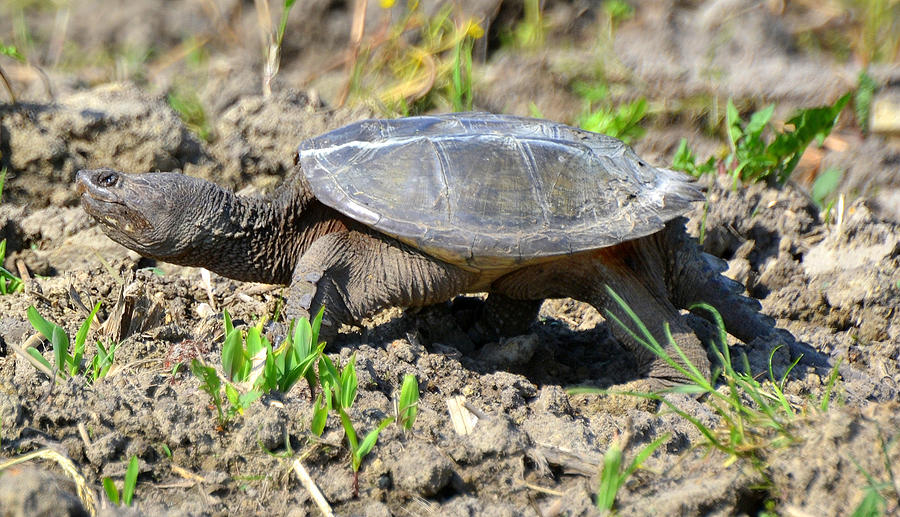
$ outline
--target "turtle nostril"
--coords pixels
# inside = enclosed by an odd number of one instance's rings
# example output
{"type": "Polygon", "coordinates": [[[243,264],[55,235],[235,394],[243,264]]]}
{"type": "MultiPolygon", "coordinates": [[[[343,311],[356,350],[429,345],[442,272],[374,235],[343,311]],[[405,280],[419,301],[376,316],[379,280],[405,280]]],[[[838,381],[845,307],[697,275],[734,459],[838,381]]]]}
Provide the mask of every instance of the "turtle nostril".
{"type": "Polygon", "coordinates": [[[97,178],[97,183],[104,187],[110,187],[114,186],[117,182],[119,177],[115,171],[107,170],[100,173],[97,178]]]}

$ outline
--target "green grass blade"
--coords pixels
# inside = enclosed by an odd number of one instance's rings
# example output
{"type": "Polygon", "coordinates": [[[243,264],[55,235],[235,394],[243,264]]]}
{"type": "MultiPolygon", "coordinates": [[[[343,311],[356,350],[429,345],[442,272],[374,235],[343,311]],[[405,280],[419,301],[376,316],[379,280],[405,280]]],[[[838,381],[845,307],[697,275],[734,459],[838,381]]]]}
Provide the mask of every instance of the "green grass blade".
{"type": "Polygon", "coordinates": [[[376,429],[369,432],[360,444],[356,452],[356,456],[360,462],[372,449],[377,441],[379,434],[389,425],[394,421],[394,417],[388,417],[381,421],[376,429]]]}
{"type": "Polygon", "coordinates": [[[139,472],[139,463],[136,456],[132,456],[129,462],[125,477],[123,489],[122,500],[125,506],[131,506],[134,493],[139,472]]]}
{"type": "Polygon", "coordinates": [[[43,365],[49,370],[53,370],[51,363],[39,353],[36,349],[29,347],[27,351],[32,357],[43,365]]]}
{"type": "Polygon", "coordinates": [[[106,494],[109,499],[113,505],[118,506],[120,503],[120,499],[119,492],[115,485],[114,481],[108,477],[104,477],[102,480],[103,487],[106,494]]]}
{"type": "Polygon", "coordinates": [[[669,439],[672,433],[664,433],[664,434],[640,450],[629,465],[625,472],[625,478],[630,477],[634,471],[640,468],[641,464],[651,456],[653,452],[669,439]]]}
{"type": "Polygon", "coordinates": [[[339,413],[340,419],[351,450],[351,454],[355,457],[357,451],[359,446],[357,435],[349,416],[342,407],[338,407],[337,409],[339,413]]]}
{"type": "Polygon", "coordinates": [[[346,408],[350,408],[355,400],[357,393],[358,381],[355,364],[356,358],[355,352],[351,356],[347,364],[342,371],[340,381],[341,388],[340,399],[341,407],[346,408]]]}
{"type": "Polygon", "coordinates": [[[404,378],[398,404],[398,417],[400,423],[407,431],[411,429],[414,424],[418,410],[418,403],[420,395],[417,380],[415,376],[411,374],[407,374],[404,378]]]}
{"type": "Polygon", "coordinates": [[[622,481],[620,470],[622,461],[623,451],[622,445],[617,437],[611,444],[604,456],[604,462],[597,494],[597,506],[602,510],[612,510],[618,490],[621,485],[622,481]]]}

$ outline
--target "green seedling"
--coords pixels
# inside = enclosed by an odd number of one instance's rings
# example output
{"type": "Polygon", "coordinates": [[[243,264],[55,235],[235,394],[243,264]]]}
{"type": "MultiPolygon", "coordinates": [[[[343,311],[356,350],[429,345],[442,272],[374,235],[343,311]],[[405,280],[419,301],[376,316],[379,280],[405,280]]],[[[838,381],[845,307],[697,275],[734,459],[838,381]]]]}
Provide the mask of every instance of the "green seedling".
{"type": "MultiPolygon", "coordinates": [[[[839,115],[853,94],[847,93],[831,105],[799,110],[785,124],[794,129],[778,131],[770,140],[765,136],[770,129],[770,120],[774,112],[774,104],[752,114],[747,122],[743,120],[730,98],[726,108],[726,129],[730,152],[722,162],[722,167],[732,175],[736,186],[739,181],[773,181],[783,185],[793,172],[806,148],[814,141],[821,143],[833,129],[839,115]]],[[[674,158],[674,167],[695,175],[717,171],[715,159],[699,164],[684,140],[674,158]]]]}
{"type": "Polygon", "coordinates": [[[204,141],[209,142],[212,137],[212,129],[204,108],[196,93],[192,91],[190,92],[174,91],[167,94],[167,101],[170,107],[177,113],[188,129],[204,141]]]}
{"type": "MultiPolygon", "coordinates": [[[[712,348],[722,368],[711,381],[690,361],[673,339],[669,327],[665,327],[668,349],[661,346],[637,316],[615,292],[607,288],[609,295],[625,312],[636,328],[636,333],[614,314],[607,311],[608,318],[625,329],[635,340],[688,379],[688,383],[654,393],[628,392],[624,394],[658,401],[677,414],[689,421],[706,438],[708,445],[725,453],[728,457],[726,465],[745,458],[761,472],[765,469],[764,455],[767,450],[794,444],[797,440],[790,426],[800,411],[789,402],[782,389],[787,377],[800,359],[795,360],[780,379],[775,378],[771,365],[775,349],[769,357],[769,378],[765,385],[752,376],[746,356],[742,357],[743,371],[735,371],[727,342],[727,334],[721,317],[713,307],[705,304],[695,305],[691,310],[705,310],[712,314],[719,332],[718,343],[712,348]],[[712,429],[662,396],[669,391],[707,396],[710,404],[725,426],[721,429],[712,429]],[[719,376],[728,389],[718,391],[715,386],[719,376]],[[676,356],[671,355],[668,350],[672,350],[676,356]]],[[[599,390],[576,388],[572,393],[595,393],[599,390]]]]}
{"type": "Polygon", "coordinates": [[[626,467],[624,467],[624,451],[625,445],[624,440],[617,439],[612,442],[604,457],[604,463],[597,492],[596,505],[600,510],[612,511],[618,491],[631,476],[653,452],[669,439],[671,433],[666,433],[641,449],[626,467]]]}
{"type": "Polygon", "coordinates": [[[225,339],[223,344],[221,358],[223,371],[229,380],[237,382],[244,382],[248,377],[252,367],[253,360],[265,347],[268,341],[263,342],[264,338],[257,327],[251,328],[246,335],[246,344],[244,331],[234,328],[231,317],[227,310],[223,310],[223,314],[225,333],[225,339]]]}
{"type": "Polygon", "coordinates": [[[257,383],[263,390],[277,390],[281,392],[287,392],[301,377],[306,379],[310,389],[310,396],[314,394],[317,379],[314,367],[317,361],[321,356],[326,343],[318,343],[320,329],[324,313],[324,307],[322,307],[311,323],[307,318],[302,318],[293,322],[289,336],[279,348],[273,352],[270,344],[262,337],[266,344],[267,354],[261,383],[257,383]]]}
{"type": "MultiPolygon", "coordinates": [[[[324,392],[316,400],[311,428],[314,433],[321,435],[329,410],[337,410],[345,434],[350,452],[351,467],[354,477],[354,497],[358,497],[359,487],[358,473],[363,459],[372,449],[376,443],[380,433],[395,420],[395,416],[384,419],[360,441],[359,436],[347,412],[351,407],[357,395],[358,381],[355,364],[356,358],[355,352],[345,367],[340,372],[328,356],[322,354],[319,360],[319,380],[324,392]]],[[[412,402],[412,387],[408,387],[406,398],[412,402]]]]}
{"type": "Polygon", "coordinates": [[[573,85],[573,89],[584,101],[584,107],[576,122],[579,127],[591,131],[600,133],[620,139],[627,143],[639,138],[644,134],[645,130],[640,125],[647,111],[647,101],[643,97],[615,108],[609,100],[609,92],[607,87],[604,83],[591,84],[577,82],[573,85]]]}
{"type": "MultiPolygon", "coordinates": [[[[27,316],[31,326],[51,342],[54,352],[54,364],[46,359],[34,348],[28,348],[27,353],[48,370],[55,370],[62,379],[82,373],[82,365],[87,335],[91,324],[99,310],[101,304],[98,302],[80,328],[75,337],[74,347],[71,346],[69,337],[63,328],[43,318],[33,306],[28,307],[27,316]]],[[[105,376],[112,364],[114,357],[115,345],[104,347],[99,341],[97,345],[98,351],[92,360],[89,369],[85,372],[92,382],[105,376]]]]}
{"type": "Polygon", "coordinates": [[[395,404],[396,420],[404,430],[409,431],[414,424],[418,411],[419,391],[417,379],[414,375],[406,374],[403,381],[399,398],[395,404]]]}
{"type": "Polygon", "coordinates": [[[222,351],[222,366],[227,378],[235,382],[244,382],[250,379],[254,362],[258,362],[264,357],[264,365],[260,375],[256,378],[254,384],[255,388],[264,392],[275,390],[282,392],[288,392],[300,378],[306,378],[312,393],[316,382],[314,366],[325,345],[317,342],[324,310],[320,310],[312,323],[306,318],[292,322],[287,339],[275,350],[262,332],[263,320],[246,332],[234,328],[229,312],[224,311],[225,340],[222,351]]]}
{"type": "Polygon", "coordinates": [[[107,496],[112,503],[117,506],[124,504],[124,506],[131,506],[139,472],[139,462],[136,456],[132,456],[128,464],[120,499],[120,493],[113,480],[107,476],[102,479],[103,488],[107,496]]]}
{"type": "Polygon", "coordinates": [[[864,70],[858,75],[857,87],[854,94],[854,107],[857,123],[864,132],[868,134],[871,111],[871,107],[875,92],[878,88],[878,85],[872,77],[864,70]]]}
{"type": "Polygon", "coordinates": [[[207,366],[197,359],[191,359],[191,371],[200,381],[200,389],[210,395],[213,404],[217,412],[217,419],[220,427],[224,428],[230,420],[240,414],[263,394],[255,389],[242,394],[231,384],[226,382],[225,387],[226,398],[222,399],[222,382],[214,367],[207,366]]]}
{"type": "Polygon", "coordinates": [[[682,138],[674,156],[672,166],[674,169],[681,170],[690,174],[698,177],[705,174],[713,173],[716,169],[716,161],[715,157],[710,157],[705,163],[697,164],[696,158],[689,146],[686,138],[682,138]]]}
{"type": "Polygon", "coordinates": [[[326,344],[317,344],[324,309],[321,309],[312,323],[305,317],[292,323],[288,337],[276,350],[262,332],[263,320],[245,332],[234,327],[230,314],[223,310],[225,337],[222,350],[222,368],[226,378],[223,383],[214,367],[207,366],[195,358],[191,363],[191,370],[200,382],[200,388],[209,394],[216,409],[218,422],[223,428],[231,419],[240,414],[265,393],[275,390],[282,392],[288,392],[299,379],[306,378],[312,395],[317,380],[314,367],[326,344]],[[252,382],[252,388],[242,394],[233,383],[252,382]],[[263,363],[258,377],[252,378],[253,364],[263,363]],[[222,396],[223,384],[225,393],[224,400],[222,396]]]}

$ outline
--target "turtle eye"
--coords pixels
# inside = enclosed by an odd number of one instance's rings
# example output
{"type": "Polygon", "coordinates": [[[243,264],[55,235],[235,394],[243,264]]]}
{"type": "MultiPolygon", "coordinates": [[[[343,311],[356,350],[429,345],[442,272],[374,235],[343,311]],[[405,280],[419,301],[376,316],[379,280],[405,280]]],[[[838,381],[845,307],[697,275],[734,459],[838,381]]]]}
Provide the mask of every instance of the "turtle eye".
{"type": "Polygon", "coordinates": [[[119,179],[119,175],[114,171],[108,170],[100,173],[97,178],[97,183],[104,187],[111,187],[115,185],[119,179]]]}

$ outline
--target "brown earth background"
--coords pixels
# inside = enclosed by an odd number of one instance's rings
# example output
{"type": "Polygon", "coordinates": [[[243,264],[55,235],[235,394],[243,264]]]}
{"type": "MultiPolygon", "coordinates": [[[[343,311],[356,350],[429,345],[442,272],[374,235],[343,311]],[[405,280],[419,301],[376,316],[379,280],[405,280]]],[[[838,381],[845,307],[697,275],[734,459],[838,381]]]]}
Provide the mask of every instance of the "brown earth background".
{"type": "MultiPolygon", "coordinates": [[[[5,0],[0,5],[0,45],[15,46],[23,59],[0,55],[0,66],[11,87],[0,94],[0,166],[8,171],[0,209],[0,240],[7,240],[6,269],[27,276],[25,291],[0,297],[0,461],[47,447],[71,459],[104,514],[189,515],[305,515],[320,512],[291,468],[298,457],[338,515],[591,515],[604,452],[624,440],[626,460],[654,439],[669,436],[619,491],[615,510],[624,515],[848,515],[876,492],[876,514],[897,514],[900,489],[900,140],[900,4],[894,1],[836,0],[628,0],[629,15],[616,16],[613,1],[546,0],[535,23],[534,2],[487,0],[392,5],[334,0],[298,0],[287,19],[277,76],[266,84],[264,47],[281,13],[281,5],[220,0],[50,2],[5,0]],[[530,333],[475,347],[453,305],[440,305],[417,311],[386,310],[360,328],[346,328],[325,351],[341,366],[356,353],[360,393],[350,417],[365,431],[393,412],[392,400],[405,373],[417,375],[422,393],[419,418],[410,434],[390,425],[361,466],[359,498],[355,498],[341,424],[330,420],[322,439],[308,432],[312,408],[303,385],[280,396],[266,396],[223,428],[185,364],[195,357],[218,366],[222,337],[221,309],[227,308],[239,325],[249,325],[278,308],[284,289],[215,277],[206,285],[199,270],[152,263],[108,240],[79,206],[72,182],[77,169],[107,166],[130,172],[177,170],[251,193],[271,193],[292,166],[293,151],[303,139],[366,117],[453,110],[447,94],[454,33],[475,35],[471,78],[473,109],[575,122],[587,111],[647,99],[646,133],[631,142],[641,156],[668,165],[683,137],[701,159],[728,154],[723,121],[728,98],[746,116],[774,102],[776,130],[796,109],[826,104],[859,87],[862,70],[875,82],[871,111],[860,115],[858,97],[843,113],[831,137],[808,150],[792,180],[782,187],[760,184],[734,186],[727,176],[702,177],[709,201],[691,213],[690,232],[705,231],[704,249],[728,261],[728,275],[742,282],[778,327],[844,367],[827,411],[820,410],[829,372],[801,362],[789,375],[784,389],[795,408],[792,445],[764,447],[751,461],[713,450],[695,426],[665,407],[622,396],[568,394],[570,385],[612,387],[635,378],[634,366],[594,308],[569,300],[547,300],[530,333]],[[74,335],[92,305],[100,300],[103,326],[88,340],[122,338],[109,376],[92,383],[80,376],[55,384],[14,351],[35,333],[25,317],[30,305],[74,335]],[[101,478],[121,479],[132,455],[141,461],[134,506],[115,508],[101,495],[101,478]],[[446,400],[462,395],[480,416],[471,434],[461,436],[450,424],[446,400]],[[831,168],[841,171],[828,214],[809,195],[816,179],[831,168]],[[432,47],[417,24],[448,18],[432,47]],[[411,54],[422,72],[401,80],[395,75],[411,54]],[[587,107],[583,85],[608,91],[606,97],[587,107]],[[394,32],[413,5],[418,13],[406,32],[394,32]],[[353,20],[366,20],[362,31],[353,32],[353,20]]],[[[81,515],[87,512],[69,475],[54,461],[34,460],[0,470],[0,515],[81,515]]],[[[735,358],[744,352],[757,378],[784,374],[794,357],[775,342],[731,343],[735,358]]],[[[707,399],[673,396],[676,406],[715,430],[724,426],[707,399]]]]}

